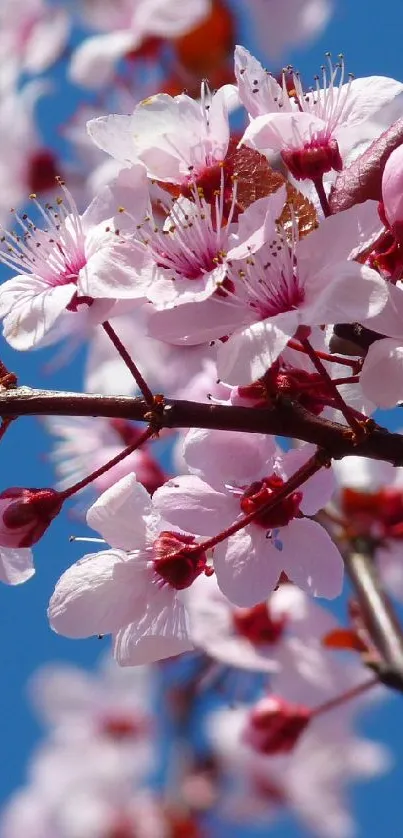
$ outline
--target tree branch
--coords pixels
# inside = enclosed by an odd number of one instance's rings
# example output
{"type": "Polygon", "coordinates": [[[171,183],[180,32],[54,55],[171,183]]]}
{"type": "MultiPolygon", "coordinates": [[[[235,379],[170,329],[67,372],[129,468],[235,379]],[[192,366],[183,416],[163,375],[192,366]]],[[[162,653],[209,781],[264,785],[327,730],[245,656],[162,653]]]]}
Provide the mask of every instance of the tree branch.
{"type": "MultiPolygon", "coordinates": [[[[282,397],[272,406],[265,408],[254,408],[198,403],[164,398],[154,409],[160,427],[176,429],[193,427],[211,429],[230,430],[283,436],[313,443],[326,451],[331,458],[338,459],[351,454],[389,462],[397,466],[403,466],[403,436],[388,431],[374,424],[364,439],[357,442],[350,428],[314,415],[297,403],[282,397]]],[[[4,418],[11,416],[35,415],[88,416],[118,418],[150,422],[150,407],[143,399],[124,396],[108,396],[32,389],[27,386],[0,392],[0,415],[4,418]]]]}
{"type": "Polygon", "coordinates": [[[360,539],[355,551],[344,555],[345,566],[355,591],[360,607],[365,626],[379,654],[380,659],[369,663],[378,675],[380,681],[386,685],[403,692],[403,634],[392,604],[383,588],[378,575],[371,545],[364,539],[360,539]]]}

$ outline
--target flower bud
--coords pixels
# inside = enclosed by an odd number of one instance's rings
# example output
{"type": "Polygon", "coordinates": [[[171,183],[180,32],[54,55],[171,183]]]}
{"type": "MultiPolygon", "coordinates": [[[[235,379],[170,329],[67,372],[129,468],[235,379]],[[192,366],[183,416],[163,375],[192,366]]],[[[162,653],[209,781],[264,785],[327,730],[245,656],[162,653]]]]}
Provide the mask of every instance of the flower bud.
{"type": "Polygon", "coordinates": [[[12,487],[0,493],[0,545],[8,547],[19,548],[31,546],[39,540],[55,516],[59,513],[64,500],[63,495],[52,489],[43,489],[12,487]]]}
{"type": "Polygon", "coordinates": [[[242,736],[243,741],[259,753],[267,756],[282,753],[287,753],[291,751],[310,721],[311,715],[310,709],[301,705],[292,704],[276,696],[270,696],[259,701],[255,706],[249,716],[248,722],[242,736]]]}

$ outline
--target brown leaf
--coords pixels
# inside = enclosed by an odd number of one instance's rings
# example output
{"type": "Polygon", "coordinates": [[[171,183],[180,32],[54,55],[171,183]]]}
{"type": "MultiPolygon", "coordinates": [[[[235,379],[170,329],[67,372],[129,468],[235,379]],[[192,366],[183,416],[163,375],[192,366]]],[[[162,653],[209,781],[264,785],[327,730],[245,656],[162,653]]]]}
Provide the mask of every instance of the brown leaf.
{"type": "Polygon", "coordinates": [[[336,213],[349,208],[368,199],[381,200],[381,188],[383,171],[387,160],[391,153],[403,143],[403,116],[372,142],[365,152],[350,165],[339,174],[331,191],[329,202],[332,213],[336,213]]]}
{"type": "Polygon", "coordinates": [[[287,201],[279,220],[287,231],[291,231],[292,215],[298,219],[298,230],[301,238],[317,227],[318,222],[315,208],[309,200],[291,184],[287,180],[281,172],[272,168],[268,162],[266,157],[258,152],[247,147],[243,146],[234,151],[231,163],[234,176],[237,178],[237,204],[243,212],[254,201],[273,193],[285,183],[287,192],[287,201]]]}

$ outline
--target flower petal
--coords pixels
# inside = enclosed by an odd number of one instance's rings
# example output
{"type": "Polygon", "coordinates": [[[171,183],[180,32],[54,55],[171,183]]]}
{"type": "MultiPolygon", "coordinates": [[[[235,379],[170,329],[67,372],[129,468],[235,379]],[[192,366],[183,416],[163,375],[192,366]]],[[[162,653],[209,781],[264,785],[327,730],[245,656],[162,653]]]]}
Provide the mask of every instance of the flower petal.
{"type": "Polygon", "coordinates": [[[306,518],[292,520],[286,527],[282,527],[279,532],[279,539],[282,544],[282,558],[283,568],[291,580],[304,590],[314,596],[321,596],[330,599],[337,597],[342,590],[343,576],[343,561],[337,548],[324,528],[315,522],[306,518]]]}
{"type": "Polygon", "coordinates": [[[360,383],[365,394],[379,407],[386,408],[395,406],[403,397],[403,335],[400,341],[391,339],[377,340],[369,347],[360,376],[360,383]]]}
{"type": "Polygon", "coordinates": [[[218,586],[223,593],[233,604],[243,607],[250,607],[263,601],[276,586],[282,569],[282,554],[274,548],[270,540],[266,538],[266,533],[264,529],[252,525],[230,537],[226,542],[217,546],[214,551],[214,565],[218,586]]]}
{"type": "Polygon", "coordinates": [[[27,350],[38,344],[63,312],[76,292],[76,286],[72,283],[51,287],[36,276],[19,275],[3,284],[0,288],[0,317],[4,317],[3,333],[6,340],[14,348],[20,350],[27,350]]]}
{"type": "Polygon", "coordinates": [[[182,475],[168,481],[153,494],[153,505],[165,520],[191,533],[199,535],[211,536],[231,524],[238,513],[237,505],[231,496],[217,491],[195,475],[182,475]]]}
{"type": "Polygon", "coordinates": [[[33,557],[31,549],[27,548],[12,548],[0,546],[0,581],[10,585],[16,585],[21,584],[27,581],[34,575],[35,571],[33,564],[33,557]]]}
{"type": "Polygon", "coordinates": [[[146,545],[147,537],[147,526],[152,509],[150,496],[142,484],[138,483],[134,474],[128,474],[104,492],[90,508],[87,513],[87,521],[88,525],[99,532],[108,544],[124,550],[139,549],[146,545]]]}
{"type": "Polygon", "coordinates": [[[116,632],[137,616],[138,608],[142,606],[149,576],[143,564],[127,557],[122,551],[110,550],[86,556],[67,570],[61,577],[57,583],[49,604],[48,614],[51,627],[55,631],[68,637],[79,638],[116,632]]]}
{"type": "Polygon", "coordinates": [[[177,595],[169,588],[162,588],[147,606],[144,614],[140,620],[130,624],[119,631],[114,640],[114,655],[121,666],[130,666],[150,663],[172,657],[193,649],[193,645],[189,636],[187,611],[177,595]]]}
{"type": "Polygon", "coordinates": [[[219,347],[217,359],[218,373],[221,380],[234,386],[240,386],[248,384],[263,376],[278,357],[290,339],[295,333],[299,324],[299,313],[295,311],[289,311],[253,324],[242,331],[235,333],[223,344],[219,347]]]}

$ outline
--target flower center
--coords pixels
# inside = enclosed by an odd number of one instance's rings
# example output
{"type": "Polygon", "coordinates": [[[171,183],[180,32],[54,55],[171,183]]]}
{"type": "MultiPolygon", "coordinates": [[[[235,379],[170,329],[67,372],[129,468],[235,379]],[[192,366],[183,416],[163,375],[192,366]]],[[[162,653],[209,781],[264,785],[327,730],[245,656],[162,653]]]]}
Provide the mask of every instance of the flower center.
{"type": "Polygon", "coordinates": [[[154,561],[154,568],[159,577],[174,589],[181,590],[188,588],[202,572],[209,576],[211,572],[207,565],[206,552],[195,550],[195,537],[167,531],[162,531],[153,546],[155,556],[154,561]]]}
{"type": "Polygon", "coordinates": [[[260,481],[253,482],[244,492],[241,498],[240,503],[241,509],[244,514],[249,514],[253,512],[258,512],[253,522],[266,529],[271,529],[279,527],[286,526],[291,520],[300,515],[300,511],[299,506],[303,496],[303,493],[299,491],[294,492],[282,500],[272,509],[264,510],[264,506],[275,497],[276,493],[284,484],[283,479],[275,474],[260,481]]]}
{"type": "Polygon", "coordinates": [[[114,740],[120,741],[137,736],[142,731],[144,726],[140,721],[136,721],[132,718],[121,716],[109,716],[102,720],[101,729],[102,733],[114,740]]]}
{"type": "Polygon", "coordinates": [[[281,155],[285,163],[292,174],[297,180],[308,179],[315,180],[322,177],[326,173],[333,169],[340,172],[343,167],[343,163],[341,158],[337,141],[333,138],[324,136],[324,137],[313,138],[299,149],[287,149],[282,151],[281,155]]]}
{"type": "Polygon", "coordinates": [[[268,607],[266,603],[261,603],[251,608],[236,609],[233,614],[233,626],[237,634],[247,639],[255,646],[271,645],[276,643],[282,635],[286,622],[286,617],[282,616],[276,619],[271,616],[268,607]]]}

